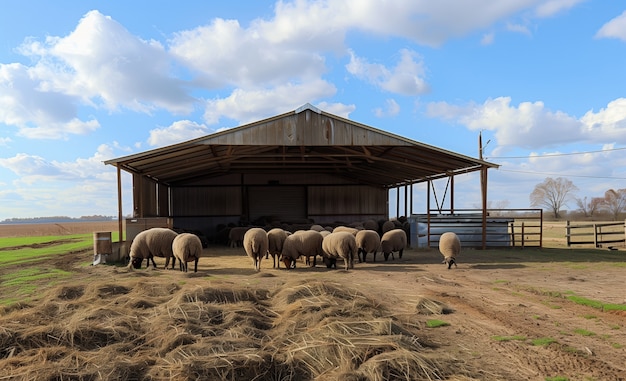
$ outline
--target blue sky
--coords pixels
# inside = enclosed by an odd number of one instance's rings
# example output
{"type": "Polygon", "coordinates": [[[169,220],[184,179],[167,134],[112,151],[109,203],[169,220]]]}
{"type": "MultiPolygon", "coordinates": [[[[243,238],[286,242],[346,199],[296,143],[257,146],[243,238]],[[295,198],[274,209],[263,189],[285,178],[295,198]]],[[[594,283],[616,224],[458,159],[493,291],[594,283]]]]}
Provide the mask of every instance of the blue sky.
{"type": "MultiPolygon", "coordinates": [[[[478,158],[478,134],[483,133],[484,158],[502,166],[489,172],[489,199],[493,205],[528,209],[530,192],[547,177],[566,177],[578,187],[577,197],[601,197],[607,189],[626,189],[626,7],[621,2],[593,0],[425,1],[239,1],[235,2],[97,1],[24,1],[3,2],[0,23],[0,218],[55,216],[117,215],[116,168],[102,164],[105,160],[157,148],[290,111],[309,103],[323,110],[427,144],[478,158]]],[[[477,174],[468,174],[455,179],[455,208],[472,208],[480,205],[477,174]]],[[[131,180],[126,174],[123,179],[123,214],[131,213],[131,180]]],[[[416,212],[424,212],[425,187],[416,187],[416,212]]],[[[440,198],[446,183],[437,185],[440,198]]]]}

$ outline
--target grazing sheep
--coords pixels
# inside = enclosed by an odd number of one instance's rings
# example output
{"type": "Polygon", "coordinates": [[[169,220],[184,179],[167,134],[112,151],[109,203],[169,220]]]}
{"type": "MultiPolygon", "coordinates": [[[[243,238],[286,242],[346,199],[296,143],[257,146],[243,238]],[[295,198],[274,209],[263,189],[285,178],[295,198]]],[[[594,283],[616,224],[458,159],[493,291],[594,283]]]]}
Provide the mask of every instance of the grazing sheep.
{"type": "Polygon", "coordinates": [[[197,235],[190,233],[179,233],[174,239],[172,245],[173,257],[179,260],[179,265],[180,271],[187,272],[188,270],[188,262],[194,262],[194,272],[197,272],[197,269],[199,258],[202,254],[203,245],[201,240],[197,235]]]}
{"type": "Polygon", "coordinates": [[[455,233],[451,232],[445,232],[440,236],[439,243],[439,252],[443,255],[444,259],[443,264],[448,264],[448,269],[450,269],[453,263],[456,268],[457,267],[456,260],[456,256],[460,253],[461,247],[461,243],[459,237],[455,233]]]}
{"type": "Polygon", "coordinates": [[[155,256],[165,258],[165,268],[167,268],[171,257],[172,261],[172,269],[174,268],[176,259],[173,255],[172,246],[173,241],[178,234],[172,230],[167,228],[152,228],[139,232],[133,240],[130,249],[130,255],[129,268],[133,267],[139,270],[144,259],[148,260],[147,261],[148,268],[151,260],[154,268],[157,267],[153,257],[155,256]]]}
{"type": "Polygon", "coordinates": [[[382,225],[382,232],[383,234],[398,227],[396,223],[395,222],[391,220],[386,220],[382,225]]]}
{"type": "Polygon", "coordinates": [[[407,243],[407,237],[405,232],[401,229],[395,229],[385,232],[381,238],[381,251],[383,252],[385,261],[387,261],[390,254],[392,255],[392,259],[396,260],[393,254],[394,251],[398,251],[399,255],[399,258],[402,258],[403,251],[406,247],[407,243]]]}
{"type": "Polygon", "coordinates": [[[267,232],[261,228],[249,228],[245,233],[243,240],[243,246],[247,254],[253,261],[254,267],[257,272],[260,271],[261,261],[263,257],[267,253],[269,245],[267,232]]]}
{"type": "Polygon", "coordinates": [[[325,228],[320,225],[316,224],[315,224],[310,227],[310,230],[314,230],[320,232],[325,230],[325,228]]]}
{"type": "Polygon", "coordinates": [[[356,236],[357,233],[360,229],[352,227],[344,226],[338,226],[334,228],[332,232],[348,232],[356,236]]]}
{"type": "Polygon", "coordinates": [[[245,233],[251,228],[247,226],[245,227],[232,227],[229,231],[228,235],[229,241],[229,247],[233,248],[238,247],[242,247],[245,234],[245,233]]]}
{"type": "Polygon", "coordinates": [[[310,263],[309,257],[313,255],[313,267],[316,267],[316,256],[318,255],[323,256],[322,245],[323,236],[319,232],[312,230],[308,230],[304,231],[298,231],[288,236],[283,243],[283,249],[281,253],[281,258],[287,269],[295,268],[296,260],[301,256],[305,256],[307,259],[307,263],[310,263]]]}
{"type": "MultiPolygon", "coordinates": [[[[267,232],[268,242],[268,254],[272,256],[273,262],[273,268],[280,267],[280,257],[283,247],[284,242],[287,237],[289,233],[281,228],[273,228],[267,232]]],[[[266,259],[269,257],[266,253],[266,259]]]]}
{"type": "Polygon", "coordinates": [[[336,267],[336,262],[339,257],[343,258],[345,271],[354,267],[354,256],[357,251],[356,237],[351,233],[346,231],[340,231],[338,232],[334,232],[323,238],[322,246],[324,262],[328,268],[336,267]]]}
{"type": "Polygon", "coordinates": [[[356,235],[356,239],[358,258],[359,262],[366,262],[366,255],[371,252],[373,255],[373,260],[375,263],[375,257],[378,250],[380,246],[380,235],[376,231],[372,230],[360,230],[356,235]]]}

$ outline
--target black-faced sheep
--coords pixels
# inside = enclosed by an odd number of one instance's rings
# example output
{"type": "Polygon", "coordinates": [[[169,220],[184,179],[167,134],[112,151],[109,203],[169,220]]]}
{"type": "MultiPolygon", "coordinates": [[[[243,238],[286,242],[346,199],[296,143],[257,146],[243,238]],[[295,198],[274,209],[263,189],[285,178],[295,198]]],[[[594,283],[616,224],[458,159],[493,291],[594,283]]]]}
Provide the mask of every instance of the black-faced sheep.
{"type": "Polygon", "coordinates": [[[387,220],[382,224],[381,229],[383,234],[391,230],[398,228],[398,226],[395,221],[389,220],[387,220]]]}
{"type": "Polygon", "coordinates": [[[358,258],[359,262],[366,262],[366,257],[369,252],[373,253],[373,260],[375,263],[375,257],[377,252],[380,247],[380,241],[381,243],[380,235],[376,231],[372,230],[362,230],[356,233],[356,239],[358,258]]]}
{"type": "Polygon", "coordinates": [[[283,249],[283,245],[289,233],[281,228],[273,228],[267,232],[268,242],[268,254],[272,256],[273,262],[273,268],[280,267],[280,256],[283,249]]]}
{"type": "Polygon", "coordinates": [[[237,227],[232,227],[229,231],[228,235],[229,239],[229,247],[233,248],[238,247],[242,247],[245,234],[251,228],[247,226],[243,227],[241,227],[235,226],[237,227]]]}
{"type": "Polygon", "coordinates": [[[322,245],[323,236],[319,232],[311,230],[306,230],[304,231],[298,231],[288,236],[283,243],[283,249],[281,253],[281,258],[287,269],[295,268],[296,260],[301,256],[307,257],[307,263],[310,263],[309,257],[313,256],[313,266],[316,266],[316,255],[323,256],[322,245]]]}
{"type": "Polygon", "coordinates": [[[264,229],[260,228],[250,228],[245,234],[243,240],[243,246],[247,255],[253,260],[254,267],[256,271],[260,271],[262,257],[266,255],[269,246],[267,233],[264,229]]]}
{"type": "Polygon", "coordinates": [[[445,232],[440,236],[439,243],[439,252],[444,256],[443,264],[448,264],[448,269],[450,269],[453,263],[456,268],[457,267],[456,260],[456,256],[460,253],[461,247],[461,243],[459,237],[453,232],[445,232]]]}
{"type": "Polygon", "coordinates": [[[344,261],[344,265],[345,271],[354,267],[354,257],[357,251],[356,237],[348,231],[340,231],[338,232],[334,232],[323,238],[322,246],[324,262],[328,268],[336,267],[336,262],[338,258],[342,258],[344,261]]]}
{"type": "Polygon", "coordinates": [[[131,266],[139,270],[144,259],[148,260],[147,267],[151,261],[155,269],[157,267],[153,257],[155,256],[165,258],[165,268],[167,268],[171,257],[172,261],[172,269],[174,268],[176,259],[173,256],[172,245],[173,241],[178,234],[172,230],[167,228],[150,228],[137,234],[133,240],[130,249],[130,254],[129,269],[131,266]]]}
{"type": "Polygon", "coordinates": [[[395,259],[393,252],[397,251],[399,254],[399,258],[402,258],[403,251],[406,247],[407,243],[407,237],[405,232],[401,229],[395,229],[385,232],[381,238],[381,251],[383,252],[385,261],[387,261],[391,253],[393,259],[395,259]]]}
{"type": "Polygon", "coordinates": [[[174,258],[178,259],[180,271],[187,272],[188,270],[188,262],[194,262],[194,272],[197,272],[197,268],[199,259],[202,255],[202,251],[203,247],[201,239],[197,235],[190,233],[180,233],[173,239],[172,248],[174,258]]]}

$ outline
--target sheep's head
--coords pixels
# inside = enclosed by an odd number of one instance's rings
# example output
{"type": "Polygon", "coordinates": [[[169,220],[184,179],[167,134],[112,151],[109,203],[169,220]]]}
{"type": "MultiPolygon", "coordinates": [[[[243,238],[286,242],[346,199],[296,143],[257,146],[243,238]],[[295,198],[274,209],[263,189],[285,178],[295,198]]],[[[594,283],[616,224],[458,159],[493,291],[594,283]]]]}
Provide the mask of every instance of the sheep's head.
{"type": "Polygon", "coordinates": [[[138,257],[132,257],[131,255],[131,261],[133,268],[138,269],[140,269],[143,261],[143,259],[138,257]]]}
{"type": "Polygon", "coordinates": [[[331,258],[324,256],[323,260],[325,264],[328,269],[333,268],[333,267],[336,268],[336,261],[338,261],[334,258],[331,258]]]}
{"type": "Polygon", "coordinates": [[[445,257],[444,261],[441,263],[448,264],[448,269],[451,269],[452,265],[454,264],[455,267],[457,267],[456,261],[454,257],[445,257]]]}
{"type": "Polygon", "coordinates": [[[285,265],[286,268],[288,269],[295,268],[295,260],[289,257],[283,257],[282,260],[285,265]]]}

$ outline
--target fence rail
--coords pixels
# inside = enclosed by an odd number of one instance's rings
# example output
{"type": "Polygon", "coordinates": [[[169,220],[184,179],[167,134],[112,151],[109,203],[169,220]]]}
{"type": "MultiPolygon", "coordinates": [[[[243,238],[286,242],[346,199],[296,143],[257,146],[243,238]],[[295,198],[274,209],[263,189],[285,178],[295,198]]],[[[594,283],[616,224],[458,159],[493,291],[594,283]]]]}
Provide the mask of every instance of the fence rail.
{"type": "Polygon", "coordinates": [[[515,248],[534,247],[542,247],[543,241],[543,214],[541,209],[487,209],[486,226],[483,237],[482,227],[483,223],[482,210],[478,209],[456,209],[452,212],[442,214],[443,210],[431,210],[429,215],[419,215],[417,221],[427,223],[428,229],[426,233],[427,246],[435,248],[438,244],[439,236],[446,231],[455,231],[462,241],[465,247],[511,247],[515,248]]]}
{"type": "Polygon", "coordinates": [[[605,246],[611,248],[610,244],[626,244],[626,227],[624,222],[597,223],[587,224],[573,224],[568,220],[565,227],[566,231],[565,235],[568,248],[572,245],[593,245],[597,248],[605,246]]]}

